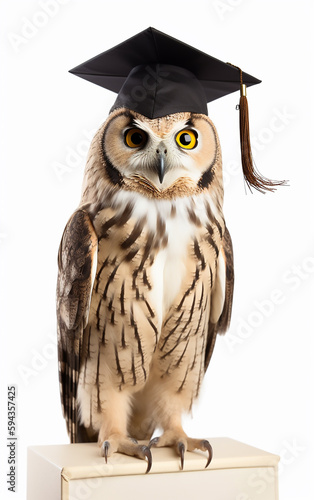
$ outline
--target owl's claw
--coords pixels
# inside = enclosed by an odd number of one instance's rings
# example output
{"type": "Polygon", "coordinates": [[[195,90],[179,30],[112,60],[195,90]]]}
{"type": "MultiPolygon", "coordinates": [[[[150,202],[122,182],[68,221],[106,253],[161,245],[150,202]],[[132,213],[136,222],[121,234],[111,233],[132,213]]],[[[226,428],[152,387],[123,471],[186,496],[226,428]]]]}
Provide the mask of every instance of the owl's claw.
{"type": "Polygon", "coordinates": [[[181,470],[185,469],[184,468],[184,461],[185,447],[184,443],[180,442],[179,442],[177,446],[178,448],[179,453],[181,460],[181,470]]]}
{"type": "Polygon", "coordinates": [[[213,456],[213,452],[212,447],[209,442],[210,441],[204,440],[203,440],[202,444],[204,448],[208,451],[208,458],[207,462],[205,466],[205,468],[207,468],[211,461],[213,456]]]}
{"type": "Polygon", "coordinates": [[[142,446],[142,450],[144,455],[147,459],[147,465],[146,474],[151,470],[152,464],[152,455],[149,447],[147,446],[142,446]]]}
{"type": "Polygon", "coordinates": [[[105,461],[107,465],[108,453],[110,447],[110,443],[108,441],[104,441],[101,447],[101,456],[105,458],[105,461]]]}
{"type": "Polygon", "coordinates": [[[185,435],[183,431],[181,435],[176,432],[168,430],[162,436],[154,438],[150,441],[148,447],[151,448],[152,446],[161,447],[172,447],[175,449],[181,460],[181,470],[185,469],[184,468],[184,464],[185,452],[187,451],[191,452],[197,449],[201,450],[208,453],[207,462],[204,468],[207,468],[211,461],[213,457],[213,450],[211,445],[208,440],[204,439],[194,439],[189,437],[185,435]]]}
{"type": "Polygon", "coordinates": [[[136,457],[147,461],[147,466],[146,473],[150,472],[152,465],[152,455],[149,447],[145,445],[139,445],[136,439],[130,438],[123,438],[118,442],[113,439],[106,440],[102,443],[101,448],[101,456],[105,458],[106,465],[108,462],[108,457],[115,452],[119,452],[127,455],[136,457]]]}

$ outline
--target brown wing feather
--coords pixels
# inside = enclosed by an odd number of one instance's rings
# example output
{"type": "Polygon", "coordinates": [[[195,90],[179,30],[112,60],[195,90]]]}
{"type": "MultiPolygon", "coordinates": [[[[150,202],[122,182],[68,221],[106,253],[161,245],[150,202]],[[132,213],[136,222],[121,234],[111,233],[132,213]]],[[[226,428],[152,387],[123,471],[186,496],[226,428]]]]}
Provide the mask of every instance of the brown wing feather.
{"type": "Polygon", "coordinates": [[[209,323],[207,342],[205,354],[205,370],[207,369],[214,347],[217,333],[223,334],[228,330],[230,322],[231,316],[233,298],[234,282],[234,275],[233,252],[231,236],[227,228],[225,228],[224,236],[223,237],[221,251],[225,262],[226,268],[225,298],[222,312],[217,323],[209,323]]]}
{"type": "Polygon", "coordinates": [[[60,390],[63,413],[66,420],[68,433],[72,443],[76,441],[77,426],[76,403],[76,395],[80,364],[81,347],[83,340],[83,333],[88,317],[93,276],[92,278],[93,262],[96,254],[98,241],[94,228],[87,213],[82,210],[78,210],[72,216],[67,224],[63,234],[59,249],[58,260],[57,303],[58,345],[59,371],[60,390]]]}
{"type": "Polygon", "coordinates": [[[223,310],[218,322],[218,333],[223,334],[228,330],[230,324],[232,308],[233,299],[234,283],[234,272],[233,251],[232,242],[230,234],[227,228],[226,228],[224,233],[222,249],[223,254],[226,266],[226,281],[225,298],[223,310]]]}

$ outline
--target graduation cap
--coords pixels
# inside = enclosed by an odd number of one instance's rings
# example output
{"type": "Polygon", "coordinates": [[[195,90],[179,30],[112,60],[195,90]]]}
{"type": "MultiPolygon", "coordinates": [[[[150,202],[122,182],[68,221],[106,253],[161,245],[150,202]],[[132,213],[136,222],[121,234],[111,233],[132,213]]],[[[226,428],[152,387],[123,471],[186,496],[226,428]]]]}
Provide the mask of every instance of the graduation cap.
{"type": "Polygon", "coordinates": [[[240,68],[229,63],[225,63],[199,50],[151,27],[70,70],[73,74],[119,94],[111,110],[123,107],[130,109],[152,119],[179,112],[189,112],[207,114],[207,103],[240,89],[241,94],[239,107],[240,113],[240,130],[242,165],[245,179],[249,187],[252,186],[261,191],[273,189],[280,182],[267,180],[259,174],[254,167],[251,150],[249,132],[248,110],[246,94],[246,87],[257,84],[262,81],[244,72],[240,68]]]}

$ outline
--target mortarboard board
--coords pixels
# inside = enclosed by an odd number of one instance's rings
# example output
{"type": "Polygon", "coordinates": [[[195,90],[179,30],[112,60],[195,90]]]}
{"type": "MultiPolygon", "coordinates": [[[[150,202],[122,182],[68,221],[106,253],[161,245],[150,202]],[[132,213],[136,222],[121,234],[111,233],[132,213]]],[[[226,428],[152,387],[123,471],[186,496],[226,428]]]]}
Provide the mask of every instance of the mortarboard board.
{"type": "MultiPolygon", "coordinates": [[[[70,70],[74,74],[91,82],[118,93],[117,105],[125,106],[152,119],[180,111],[199,112],[207,115],[207,108],[206,103],[224,96],[232,92],[239,90],[240,82],[238,69],[151,27],[70,70]]],[[[261,81],[243,72],[243,81],[248,86],[260,83],[261,81]]]]}
{"type": "Polygon", "coordinates": [[[73,68],[70,72],[80,77],[117,93],[118,96],[111,110],[125,107],[152,119],[178,112],[190,112],[207,114],[207,103],[241,89],[240,106],[240,131],[242,164],[245,179],[249,187],[253,186],[259,190],[271,190],[279,182],[266,180],[254,169],[249,134],[248,109],[246,95],[246,87],[260,83],[260,80],[244,72],[236,66],[221,61],[181,41],[150,27],[112,48],[73,68]]]}

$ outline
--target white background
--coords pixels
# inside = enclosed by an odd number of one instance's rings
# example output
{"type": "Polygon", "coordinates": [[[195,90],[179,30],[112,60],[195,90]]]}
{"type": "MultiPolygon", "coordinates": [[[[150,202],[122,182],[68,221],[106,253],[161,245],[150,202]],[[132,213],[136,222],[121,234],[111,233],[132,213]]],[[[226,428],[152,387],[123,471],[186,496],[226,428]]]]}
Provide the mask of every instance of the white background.
{"type": "Polygon", "coordinates": [[[1,257],[1,415],[0,426],[1,448],[1,499],[6,491],[7,456],[6,439],[6,386],[18,384],[18,492],[8,494],[8,498],[26,499],[26,450],[29,445],[68,443],[60,406],[56,351],[55,289],[57,269],[57,250],[65,223],[78,204],[87,149],[93,133],[106,118],[115,95],[70,74],[69,69],[148,27],[152,26],[219,58],[241,66],[243,70],[263,80],[262,84],[248,89],[252,142],[259,171],[270,178],[289,179],[289,187],[280,188],[273,194],[245,193],[240,167],[237,96],[233,94],[209,105],[209,115],[217,126],[222,146],[225,177],[225,217],[234,242],[236,282],[232,323],[229,333],[218,341],[203,387],[200,399],[195,405],[192,419],[186,418],[185,430],[195,437],[228,436],[280,455],[280,499],[285,500],[308,500],[313,498],[313,486],[309,485],[314,467],[310,465],[313,376],[310,338],[313,331],[310,290],[314,273],[314,251],[311,242],[313,207],[310,202],[313,186],[310,172],[313,168],[313,136],[310,129],[310,95],[312,91],[310,39],[313,23],[310,17],[310,0],[218,0],[142,1],[2,0],[0,7],[1,32],[1,199],[0,243],[1,257]]]}

